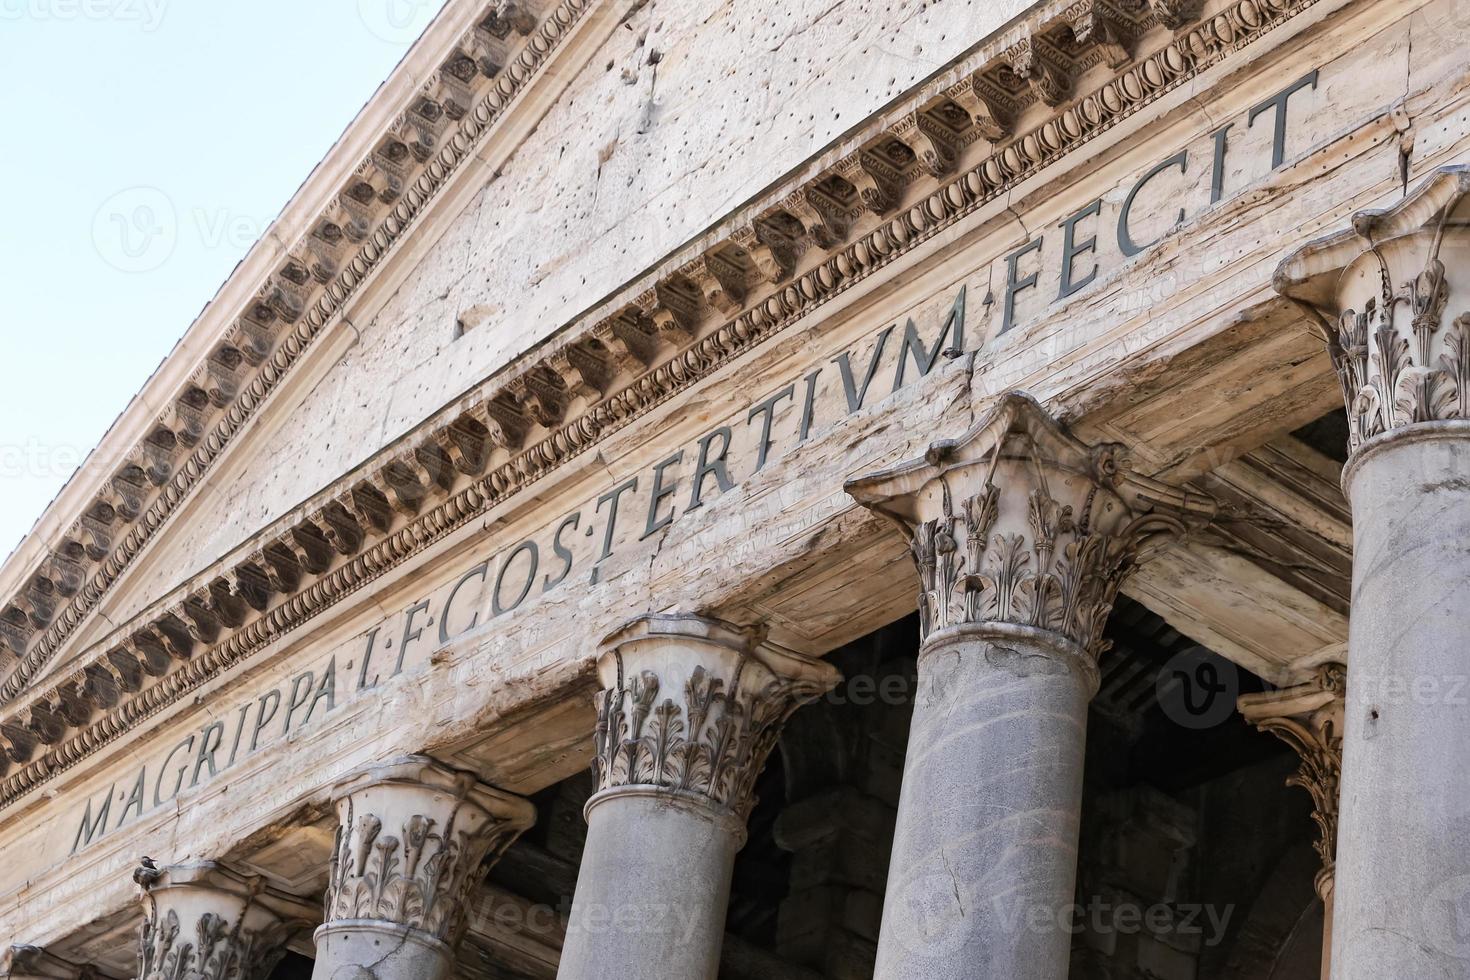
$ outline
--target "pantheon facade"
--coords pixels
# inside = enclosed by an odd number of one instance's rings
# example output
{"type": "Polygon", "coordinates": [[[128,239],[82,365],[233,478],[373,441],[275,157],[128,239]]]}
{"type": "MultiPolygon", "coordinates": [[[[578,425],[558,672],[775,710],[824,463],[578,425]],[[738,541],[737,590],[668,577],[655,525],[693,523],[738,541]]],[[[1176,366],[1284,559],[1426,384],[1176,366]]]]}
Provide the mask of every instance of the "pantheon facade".
{"type": "Polygon", "coordinates": [[[1433,980],[1470,977],[1470,8],[1463,0],[796,0],[450,0],[0,570],[0,975],[11,978],[747,980],[1433,980]]]}

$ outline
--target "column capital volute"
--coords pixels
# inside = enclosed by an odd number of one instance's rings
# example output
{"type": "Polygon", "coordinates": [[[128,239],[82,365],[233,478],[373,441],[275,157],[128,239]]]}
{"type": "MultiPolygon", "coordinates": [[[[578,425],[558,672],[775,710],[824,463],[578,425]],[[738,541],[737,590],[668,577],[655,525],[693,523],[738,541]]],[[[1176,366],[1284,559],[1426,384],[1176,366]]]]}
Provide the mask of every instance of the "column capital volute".
{"type": "Polygon", "coordinates": [[[159,867],[146,856],[132,875],[145,910],[139,945],[139,980],[188,975],[192,973],[237,977],[247,980],[267,976],[285,951],[287,941],[317,920],[315,906],[270,886],[264,877],[239,871],[222,862],[206,860],[159,867]]]}
{"type": "Polygon", "coordinates": [[[997,622],[1052,631],[1094,656],[1101,652],[1101,633],[1120,584],[1151,545],[1169,541],[1214,517],[1215,503],[1206,495],[1180,490],[1134,471],[1127,448],[1115,443],[1089,445],[1076,438],[1026,394],[1014,391],[1002,394],[993,407],[961,437],[934,441],[921,456],[847,481],[846,490],[856,501],[899,526],[908,540],[921,580],[919,607],[924,637],[954,627],[997,622]]]}
{"type": "Polygon", "coordinates": [[[1308,314],[1309,321],[1326,344],[1341,387],[1349,423],[1350,472],[1358,458],[1417,429],[1419,436],[1470,438],[1470,276],[1465,270],[1470,264],[1470,167],[1458,165],[1438,169],[1391,207],[1356,211],[1341,229],[1304,245],[1284,259],[1274,273],[1273,288],[1308,314]]]}
{"type": "Polygon", "coordinates": [[[841,677],[833,665],[768,643],[763,627],[737,625],[694,613],[656,613],[633,618],[612,631],[599,646],[598,671],[602,689],[597,698],[598,720],[593,768],[597,786],[587,811],[618,795],[649,794],[713,810],[740,833],[754,801],[754,783],[786,720],[799,706],[833,689],[841,677]]]}
{"type": "Polygon", "coordinates": [[[1315,665],[1307,679],[1280,689],[1239,696],[1236,704],[1244,719],[1260,730],[1273,734],[1291,746],[1299,758],[1298,772],[1287,781],[1306,790],[1313,800],[1313,816],[1320,832],[1315,844],[1322,866],[1317,878],[1317,889],[1325,901],[1330,895],[1334,881],[1347,674],[1347,666],[1334,660],[1315,665]]]}

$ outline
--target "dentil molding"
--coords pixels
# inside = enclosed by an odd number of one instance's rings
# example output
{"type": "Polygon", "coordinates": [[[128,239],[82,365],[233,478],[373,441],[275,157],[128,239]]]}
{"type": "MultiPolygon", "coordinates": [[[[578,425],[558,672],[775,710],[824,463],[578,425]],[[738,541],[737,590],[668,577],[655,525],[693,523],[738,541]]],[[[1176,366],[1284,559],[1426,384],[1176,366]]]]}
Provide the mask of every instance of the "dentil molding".
{"type": "MultiPolygon", "coordinates": [[[[1123,120],[1308,8],[1316,0],[1234,0],[1198,23],[1189,4],[1127,4],[1137,41],[1123,46],[1133,61],[1120,61],[1116,29],[1097,26],[1125,4],[1045,5],[906,100],[912,113],[887,113],[858,140],[859,148],[795,187],[784,189],[628,290],[602,311],[559,332],[561,340],[529,355],[379,453],[361,472],[323,491],[206,572],[153,603],[143,615],[43,685],[30,685],[83,613],[56,619],[35,642],[35,607],[0,610],[0,628],[27,651],[0,691],[10,702],[0,723],[0,773],[0,807],[6,806],[355,591],[537,482],[560,466],[798,320],[1123,120]],[[1114,74],[1085,95],[1070,95],[1074,72],[1102,64],[1114,74]],[[1062,30],[1105,53],[1065,58],[1050,49],[1062,30]],[[1050,118],[1024,133],[1014,128],[1017,112],[1040,104],[1050,118]],[[974,166],[959,167],[960,152],[977,141],[994,145],[974,166]],[[943,122],[964,137],[947,143],[943,122]],[[822,202],[835,193],[847,211],[822,202]]],[[[106,584],[77,595],[68,609],[91,608],[106,584]]],[[[554,38],[536,47],[525,73],[533,70],[554,38]]],[[[434,186],[444,179],[443,165],[423,175],[434,186]]],[[[40,587],[48,597],[82,584],[40,587]]]]}

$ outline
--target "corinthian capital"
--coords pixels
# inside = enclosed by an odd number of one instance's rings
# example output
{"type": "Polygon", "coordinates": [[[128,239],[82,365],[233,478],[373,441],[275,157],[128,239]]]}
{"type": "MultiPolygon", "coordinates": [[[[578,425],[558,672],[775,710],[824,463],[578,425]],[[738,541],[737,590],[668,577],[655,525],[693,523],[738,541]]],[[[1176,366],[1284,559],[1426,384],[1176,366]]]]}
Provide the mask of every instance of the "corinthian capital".
{"type": "Polygon", "coordinates": [[[1311,796],[1319,835],[1315,845],[1323,865],[1315,882],[1323,900],[1329,899],[1334,880],[1343,735],[1343,717],[1347,672],[1343,663],[1330,662],[1320,666],[1311,680],[1289,688],[1239,697],[1238,707],[1245,719],[1263,731],[1271,732],[1291,746],[1299,756],[1300,768],[1287,783],[1305,788],[1311,796]]]}
{"type": "Polygon", "coordinates": [[[894,522],[907,536],[920,579],[919,607],[923,637],[957,625],[1001,622],[1060,633],[1094,657],[1101,652],[1101,635],[1119,586],[1146,548],[1214,515],[1214,505],[1207,497],[1178,490],[1133,472],[1125,449],[1117,444],[1086,445],[1069,434],[1029,396],[1011,391],[963,437],[934,442],[922,457],[847,482],[846,490],[860,503],[894,522]]]}
{"type": "Polygon", "coordinates": [[[604,640],[597,670],[604,689],[599,695],[594,773],[598,789],[588,808],[617,793],[642,792],[678,795],[713,804],[737,818],[742,826],[755,800],[753,785],[785,722],[797,707],[835,687],[840,675],[832,665],[763,643],[763,633],[697,615],[645,615],[622,626],[604,640]]]}
{"type": "Polygon", "coordinates": [[[535,809],[528,801],[480,783],[473,774],[453,770],[425,756],[408,756],[362,770],[337,787],[338,830],[325,897],[325,922],[317,933],[318,948],[359,947],[362,934],[376,932],[404,936],[452,964],[450,953],[464,926],[467,899],[487,858],[499,854],[535,821],[535,809]]]}
{"type": "Polygon", "coordinates": [[[1470,167],[1456,166],[1439,170],[1389,209],[1357,211],[1347,228],[1307,244],[1282,262],[1275,274],[1275,289],[1307,308],[1326,343],[1340,381],[1349,421],[1350,447],[1353,451],[1370,438],[1418,424],[1470,419],[1470,229],[1470,167]]]}
{"type": "Polygon", "coordinates": [[[315,918],[314,910],[307,904],[267,887],[263,877],[238,873],[213,861],[159,869],[146,857],[133,876],[140,889],[146,917],[140,931],[138,979],[145,980],[198,976],[230,980],[265,980],[286,951],[286,942],[315,918]]]}

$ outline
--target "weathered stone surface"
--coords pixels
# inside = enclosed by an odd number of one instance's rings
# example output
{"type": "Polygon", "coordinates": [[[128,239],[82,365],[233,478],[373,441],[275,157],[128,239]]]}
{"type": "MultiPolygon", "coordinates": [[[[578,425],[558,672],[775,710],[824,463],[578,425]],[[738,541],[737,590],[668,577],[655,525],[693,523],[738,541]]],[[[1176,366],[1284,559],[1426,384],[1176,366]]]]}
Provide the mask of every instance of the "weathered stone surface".
{"type": "Polygon", "coordinates": [[[211,560],[404,432],[472,383],[493,373],[660,257],[669,253],[1023,9],[1022,0],[976,5],[951,1],[917,13],[873,0],[846,0],[836,5],[811,0],[767,10],[702,1],[628,6],[624,21],[518,154],[476,196],[420,261],[419,272],[373,316],[353,320],[355,330],[322,367],[313,389],[297,395],[294,412],[315,422],[307,429],[286,428],[236,476],[212,481],[195,519],[168,544],[168,557],[118,613],[125,616],[142,600],[211,560]],[[745,37],[739,64],[727,62],[723,38],[745,37]],[[462,320],[468,329],[457,340],[455,324],[462,320]]]}
{"type": "MultiPolygon", "coordinates": [[[[1470,147],[1461,12],[1455,2],[1216,2],[1197,23],[1179,3],[1148,5],[1179,26],[1122,30],[1114,4],[1084,5],[1048,39],[985,35],[1016,11],[992,6],[843,4],[776,11],[656,4],[611,14],[580,54],[590,67],[537,86],[510,153],[434,201],[429,219],[232,445],[20,699],[0,707],[0,853],[26,859],[0,862],[0,931],[120,973],[136,913],[128,874],[144,850],[165,863],[237,857],[301,895],[328,887],[330,788],[346,771],[426,750],[509,791],[530,796],[593,759],[594,637],[648,610],[698,609],[737,624],[766,623],[773,643],[815,657],[914,611],[914,588],[902,542],[839,490],[845,478],[924,451],[945,418],[981,416],[1005,390],[1025,389],[1088,441],[1130,445],[1138,473],[1230,497],[1220,529],[1162,553],[1123,587],[1175,627],[1270,681],[1347,638],[1348,530],[1334,463],[1289,433],[1329,411],[1338,397],[1327,352],[1270,284],[1279,257],[1360,207],[1389,205],[1433,167],[1460,160],[1470,147]],[[526,414],[502,419],[508,429],[567,411],[544,464],[499,453],[483,476],[465,442],[443,441],[441,404],[516,380],[526,414]],[[640,310],[653,334],[608,334],[623,387],[604,394],[596,366],[567,364],[563,384],[518,376],[531,361],[608,306],[640,310]],[[945,64],[972,46],[1005,53],[1020,104],[997,112],[945,64]],[[1129,108],[1059,151],[1044,142],[1103,84],[1129,108]],[[896,183],[856,143],[902,131],[920,150],[896,183]],[[985,130],[956,143],[912,104],[946,94],[985,130]],[[851,213],[822,208],[805,181],[836,167],[863,185],[851,213]],[[737,225],[751,257],[747,282],[711,266],[701,247],[737,225]],[[1043,163],[978,197],[965,182],[1026,152],[1043,163]],[[1184,81],[1149,87],[1149,50],[1178,41],[1184,81]],[[359,502],[339,492],[392,456],[402,480],[359,502]],[[780,206],[805,216],[802,236],[754,220],[780,206]],[[1062,72],[1072,30],[1087,34],[1088,66],[1062,72]],[[729,320],[744,289],[768,319],[729,320]],[[591,402],[602,407],[594,439],[573,432],[591,402]],[[278,544],[291,556],[246,568],[252,553],[278,544]],[[1291,88],[1279,147],[1273,101],[1291,88]],[[638,345],[656,343],[666,360],[647,370],[638,345]],[[1228,144],[1215,189],[1217,134],[1228,124],[1228,144]],[[1224,53],[1196,73],[1199,51],[1224,53]]],[[[54,599],[34,588],[3,631],[25,635],[54,599]]],[[[877,909],[843,908],[859,965],[877,909]]],[[[1156,971],[1184,969],[1163,950],[1151,951],[1156,971]]],[[[893,759],[875,796],[898,792],[893,759]]],[[[519,37],[510,5],[493,25],[519,37]]]]}
{"type": "Polygon", "coordinates": [[[632,975],[658,980],[716,980],[734,857],[743,842],[756,779],[787,718],[802,703],[831,689],[839,675],[830,665],[762,645],[762,633],[697,616],[672,614],[639,617],[606,637],[599,660],[600,694],[595,770],[598,790],[587,802],[588,835],[558,976],[570,980],[607,980],[632,975]]]}
{"type": "Polygon", "coordinates": [[[1461,613],[1470,599],[1470,562],[1461,543],[1470,530],[1466,475],[1470,470],[1470,284],[1463,272],[1470,245],[1463,226],[1470,201],[1470,171],[1452,166],[1434,173],[1390,209],[1355,213],[1350,228],[1309,244],[1281,264],[1277,287],[1317,315],[1343,389],[1351,450],[1343,479],[1354,524],[1353,615],[1349,638],[1337,883],[1333,911],[1333,976],[1353,980],[1393,970],[1428,975],[1462,970],[1467,957],[1453,918],[1470,880],[1463,794],[1437,770],[1470,739],[1470,710],[1460,692],[1470,625],[1461,613]]]}
{"type": "Polygon", "coordinates": [[[479,783],[472,773],[454,771],[425,756],[409,756],[368,768],[337,786],[338,831],[325,898],[325,920],[315,933],[317,955],[313,977],[322,980],[433,980],[453,975],[456,949],[465,929],[468,899],[486,866],[535,819],[528,802],[479,783]]]}
{"type": "Polygon", "coordinates": [[[1050,980],[1066,976],[1070,954],[1069,908],[1073,900],[1088,701],[1097,690],[1102,631],[1120,586],[1144,552],[1213,517],[1214,502],[1137,476],[1123,445],[1086,445],[1064,430],[1027,396],[1009,392],[965,432],[933,442],[923,456],[847,482],[848,492],[860,503],[893,522],[908,541],[918,577],[921,636],[916,697],[875,976],[895,980],[919,974],[956,979],[980,973],[1050,980]]]}
{"type": "Polygon", "coordinates": [[[315,914],[305,902],[274,891],[260,876],[245,875],[213,862],[159,868],[146,857],[132,876],[141,891],[144,921],[138,932],[136,977],[140,980],[159,980],[188,975],[212,975],[233,980],[266,980],[286,951],[286,943],[310,923],[315,914]]]}

